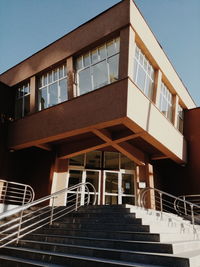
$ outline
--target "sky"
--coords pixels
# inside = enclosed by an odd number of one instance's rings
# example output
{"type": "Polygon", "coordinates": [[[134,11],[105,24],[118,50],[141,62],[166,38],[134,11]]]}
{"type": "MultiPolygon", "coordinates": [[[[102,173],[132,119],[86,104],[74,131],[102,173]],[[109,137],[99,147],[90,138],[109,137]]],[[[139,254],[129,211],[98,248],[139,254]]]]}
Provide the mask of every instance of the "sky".
{"type": "MultiPolygon", "coordinates": [[[[56,40],[106,9],[119,2],[119,0],[0,0],[0,74],[56,40]]],[[[197,105],[200,106],[200,0],[135,0],[135,1],[148,24],[166,53],[172,64],[190,93],[197,105]]]]}

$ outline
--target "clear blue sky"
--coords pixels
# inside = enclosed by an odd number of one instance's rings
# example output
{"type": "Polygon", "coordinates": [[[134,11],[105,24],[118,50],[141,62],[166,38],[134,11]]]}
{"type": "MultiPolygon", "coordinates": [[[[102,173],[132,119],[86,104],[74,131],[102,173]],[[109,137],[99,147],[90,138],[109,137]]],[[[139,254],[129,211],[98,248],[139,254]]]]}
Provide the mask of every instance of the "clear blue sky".
{"type": "MultiPolygon", "coordinates": [[[[62,36],[111,6],[120,1],[118,0],[0,0],[0,74],[62,36]]],[[[197,105],[200,106],[200,0],[135,0],[135,1],[155,35],[167,54],[170,60],[194,99],[197,105]]]]}

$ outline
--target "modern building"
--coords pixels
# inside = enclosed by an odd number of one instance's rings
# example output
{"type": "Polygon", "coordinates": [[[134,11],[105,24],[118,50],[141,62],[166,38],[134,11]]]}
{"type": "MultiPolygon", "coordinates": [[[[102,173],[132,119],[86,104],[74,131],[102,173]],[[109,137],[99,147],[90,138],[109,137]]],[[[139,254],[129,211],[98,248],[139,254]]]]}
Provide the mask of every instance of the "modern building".
{"type": "MultiPolygon", "coordinates": [[[[156,187],[176,195],[186,193],[199,193],[200,166],[199,161],[200,112],[173,66],[135,4],[132,0],[124,0],[64,36],[0,75],[0,88],[1,92],[0,105],[1,120],[0,125],[0,177],[10,180],[29,184],[34,188],[37,198],[81,182],[89,181],[94,185],[98,194],[98,204],[117,204],[126,203],[135,204],[140,190],[144,187],[156,187]]],[[[65,195],[57,200],[57,205],[65,205],[65,195]]]]}

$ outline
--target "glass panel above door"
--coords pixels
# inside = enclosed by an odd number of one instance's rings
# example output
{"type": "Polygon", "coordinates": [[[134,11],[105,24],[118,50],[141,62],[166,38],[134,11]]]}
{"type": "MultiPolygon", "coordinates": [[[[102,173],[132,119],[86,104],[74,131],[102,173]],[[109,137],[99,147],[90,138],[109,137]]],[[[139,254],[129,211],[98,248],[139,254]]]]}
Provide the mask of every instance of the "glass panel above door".
{"type": "Polygon", "coordinates": [[[111,170],[119,170],[119,153],[115,152],[105,152],[104,161],[104,169],[111,170]]]}
{"type": "Polygon", "coordinates": [[[77,156],[76,156],[69,159],[69,165],[74,166],[84,166],[84,154],[82,154],[77,156]]]}
{"type": "Polygon", "coordinates": [[[100,169],[101,167],[101,156],[102,152],[98,151],[93,151],[86,154],[86,168],[93,169],[100,169]]]}
{"type": "Polygon", "coordinates": [[[121,155],[121,161],[120,159],[121,164],[120,168],[122,169],[133,170],[136,168],[136,164],[127,157],[125,155],[121,154],[120,157],[121,155]]]}

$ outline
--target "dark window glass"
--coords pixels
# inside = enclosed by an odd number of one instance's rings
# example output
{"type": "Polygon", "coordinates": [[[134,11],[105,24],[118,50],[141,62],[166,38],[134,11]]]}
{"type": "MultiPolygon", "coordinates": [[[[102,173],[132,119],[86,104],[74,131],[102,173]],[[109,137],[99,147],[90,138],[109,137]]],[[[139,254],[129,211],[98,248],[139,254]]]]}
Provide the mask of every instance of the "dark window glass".
{"type": "Polygon", "coordinates": [[[109,77],[110,83],[114,82],[118,80],[118,75],[119,65],[118,67],[119,61],[119,56],[118,54],[114,56],[109,58],[108,60],[109,68],[109,77]]]}
{"type": "Polygon", "coordinates": [[[67,79],[65,78],[66,79],[61,79],[63,80],[59,81],[60,91],[60,102],[64,102],[64,101],[68,100],[67,87],[67,79]]]}
{"type": "Polygon", "coordinates": [[[85,69],[79,72],[79,85],[80,95],[81,95],[88,92],[92,90],[91,76],[90,72],[90,68],[86,68],[88,69],[85,69]]]}
{"type": "Polygon", "coordinates": [[[122,154],[120,154],[121,156],[121,169],[124,169],[131,170],[135,169],[135,163],[129,159],[129,158],[122,154]]]}
{"type": "Polygon", "coordinates": [[[28,114],[30,111],[30,95],[26,95],[24,98],[24,116],[28,114]]]}
{"type": "Polygon", "coordinates": [[[44,87],[44,88],[40,90],[40,100],[41,110],[47,108],[47,87],[44,87]]]}
{"type": "Polygon", "coordinates": [[[106,193],[112,193],[117,194],[118,192],[118,173],[112,173],[106,172],[106,185],[105,189],[106,193]]]}
{"type": "Polygon", "coordinates": [[[57,104],[58,102],[58,82],[57,82],[55,83],[54,83],[50,85],[49,86],[49,106],[52,106],[57,104]]]}
{"type": "Polygon", "coordinates": [[[69,159],[69,165],[76,166],[84,166],[84,154],[80,155],[73,157],[69,159]]]}
{"type": "Polygon", "coordinates": [[[94,89],[96,89],[105,85],[108,84],[108,74],[106,68],[107,68],[106,65],[106,61],[103,61],[93,66],[93,79],[94,89]]]}
{"type": "Polygon", "coordinates": [[[101,166],[101,152],[97,151],[93,151],[86,154],[86,168],[97,169],[99,169],[101,166]]]}
{"type": "Polygon", "coordinates": [[[119,153],[115,152],[105,152],[104,161],[104,168],[108,170],[119,170],[119,153]]]}

